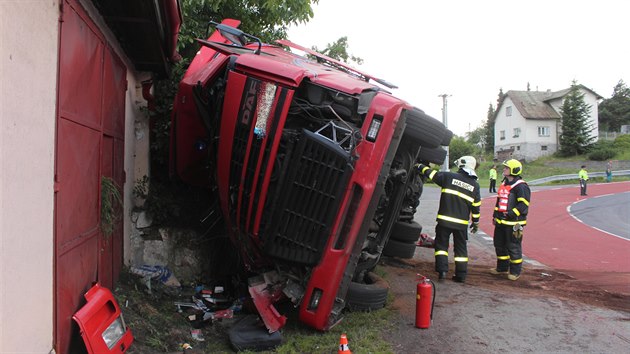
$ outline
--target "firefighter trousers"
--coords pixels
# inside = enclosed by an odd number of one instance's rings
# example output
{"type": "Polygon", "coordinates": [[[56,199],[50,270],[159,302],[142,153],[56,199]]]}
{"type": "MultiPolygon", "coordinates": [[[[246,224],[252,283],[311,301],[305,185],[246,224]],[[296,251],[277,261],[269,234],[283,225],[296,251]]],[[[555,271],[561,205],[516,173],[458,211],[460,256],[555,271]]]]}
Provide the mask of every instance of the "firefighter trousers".
{"type": "Polygon", "coordinates": [[[449,228],[438,224],[436,227],[436,234],[434,250],[435,250],[435,268],[436,272],[448,272],[448,251],[450,235],[453,234],[454,247],[455,275],[461,278],[465,278],[467,273],[467,265],[468,261],[467,252],[467,229],[462,230],[449,228]]]}
{"type": "Polygon", "coordinates": [[[521,274],[522,266],[522,236],[518,238],[514,236],[513,226],[507,225],[495,225],[494,236],[494,245],[497,257],[497,265],[496,270],[499,272],[504,272],[509,271],[510,274],[518,275],[521,274]]]}

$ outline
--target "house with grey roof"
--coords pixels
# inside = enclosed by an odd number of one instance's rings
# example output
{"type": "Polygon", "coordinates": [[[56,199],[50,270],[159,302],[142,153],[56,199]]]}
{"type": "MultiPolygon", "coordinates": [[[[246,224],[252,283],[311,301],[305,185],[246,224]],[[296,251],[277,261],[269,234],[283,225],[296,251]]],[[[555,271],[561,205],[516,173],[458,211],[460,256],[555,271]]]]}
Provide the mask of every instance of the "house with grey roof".
{"type": "MultiPolygon", "coordinates": [[[[559,149],[559,137],[561,133],[561,109],[564,99],[571,89],[569,88],[558,91],[508,91],[497,108],[495,115],[494,134],[495,132],[494,149],[495,156],[500,160],[512,158],[529,161],[534,160],[540,157],[552,154],[559,149]]],[[[584,96],[585,103],[590,106],[589,122],[594,126],[591,135],[597,139],[598,131],[598,101],[604,98],[592,90],[582,85],[577,85],[584,96]]]]}

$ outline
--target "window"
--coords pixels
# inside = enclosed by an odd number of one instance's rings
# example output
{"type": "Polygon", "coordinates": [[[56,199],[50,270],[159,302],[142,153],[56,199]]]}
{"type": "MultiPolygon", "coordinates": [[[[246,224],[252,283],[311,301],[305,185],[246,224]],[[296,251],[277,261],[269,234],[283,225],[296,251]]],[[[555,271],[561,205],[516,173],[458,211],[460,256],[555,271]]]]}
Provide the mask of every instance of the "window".
{"type": "Polygon", "coordinates": [[[512,106],[507,106],[506,109],[506,116],[508,116],[508,117],[512,115],[512,106]]]}
{"type": "Polygon", "coordinates": [[[519,128],[514,128],[513,131],[513,138],[518,138],[520,135],[521,129],[519,128]]]}
{"type": "Polygon", "coordinates": [[[541,147],[541,151],[547,151],[547,149],[548,147],[544,145],[542,146],[541,147]]]}
{"type": "Polygon", "coordinates": [[[501,131],[500,132],[500,140],[505,140],[505,131],[503,130],[501,131]]]}
{"type": "Polygon", "coordinates": [[[550,136],[550,130],[549,126],[538,126],[538,136],[541,137],[546,137],[550,136]]]}
{"type": "Polygon", "coordinates": [[[520,151],[520,146],[516,146],[516,150],[519,151],[520,151]]]}

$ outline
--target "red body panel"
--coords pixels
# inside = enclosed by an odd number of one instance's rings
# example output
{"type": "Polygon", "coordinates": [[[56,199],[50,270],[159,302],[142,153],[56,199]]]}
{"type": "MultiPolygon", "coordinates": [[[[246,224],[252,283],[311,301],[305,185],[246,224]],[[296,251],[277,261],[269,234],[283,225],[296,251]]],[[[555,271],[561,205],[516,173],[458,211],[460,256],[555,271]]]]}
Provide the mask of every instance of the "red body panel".
{"type": "Polygon", "coordinates": [[[133,336],[129,328],[124,328],[124,333],[111,349],[107,345],[102,336],[103,332],[117,319],[122,315],[121,311],[113,295],[109,289],[102,287],[97,283],[84,295],[87,302],[80,310],[76,312],[73,318],[78,324],[87,349],[88,353],[92,354],[111,353],[125,353],[133,341],[133,336]]]}
{"type": "MultiPolygon", "coordinates": [[[[328,317],[333,306],[337,290],[357,237],[361,222],[357,220],[351,229],[343,249],[334,249],[335,237],[330,237],[320,264],[314,268],[304,297],[300,307],[300,320],[320,330],[329,328],[328,317]],[[319,306],[315,312],[308,309],[309,300],[315,288],[320,289],[329,296],[323,296],[319,306]]],[[[390,96],[382,95],[377,95],[372,105],[380,110],[368,112],[368,117],[372,118],[374,114],[379,114],[384,116],[382,128],[383,138],[378,140],[374,143],[363,141],[358,147],[359,154],[363,162],[356,169],[352,177],[350,185],[359,185],[363,191],[363,196],[355,214],[357,218],[363,218],[371,199],[380,170],[372,167],[382,165],[395,128],[403,106],[403,102],[390,96]],[[381,108],[389,108],[382,112],[381,108]]],[[[343,215],[339,213],[331,236],[336,234],[343,215]]],[[[366,135],[369,122],[365,122],[362,133],[366,135]]],[[[344,199],[347,204],[351,189],[349,188],[344,199]]],[[[345,209],[345,205],[340,208],[340,212],[345,209]]]]}

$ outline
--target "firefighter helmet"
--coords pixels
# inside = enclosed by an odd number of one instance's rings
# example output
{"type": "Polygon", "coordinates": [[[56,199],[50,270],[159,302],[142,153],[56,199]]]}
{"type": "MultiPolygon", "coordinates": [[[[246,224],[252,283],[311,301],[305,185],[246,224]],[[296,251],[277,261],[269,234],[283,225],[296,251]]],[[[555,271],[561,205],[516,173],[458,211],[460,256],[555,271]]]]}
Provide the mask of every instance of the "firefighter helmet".
{"type": "Polygon", "coordinates": [[[503,161],[502,165],[509,168],[510,170],[510,175],[515,176],[519,176],[522,172],[522,165],[518,160],[514,159],[509,159],[511,160],[503,161]]]}
{"type": "Polygon", "coordinates": [[[456,160],[456,165],[460,168],[470,168],[468,169],[474,170],[476,166],[476,160],[474,157],[470,156],[463,156],[456,160]]]}

